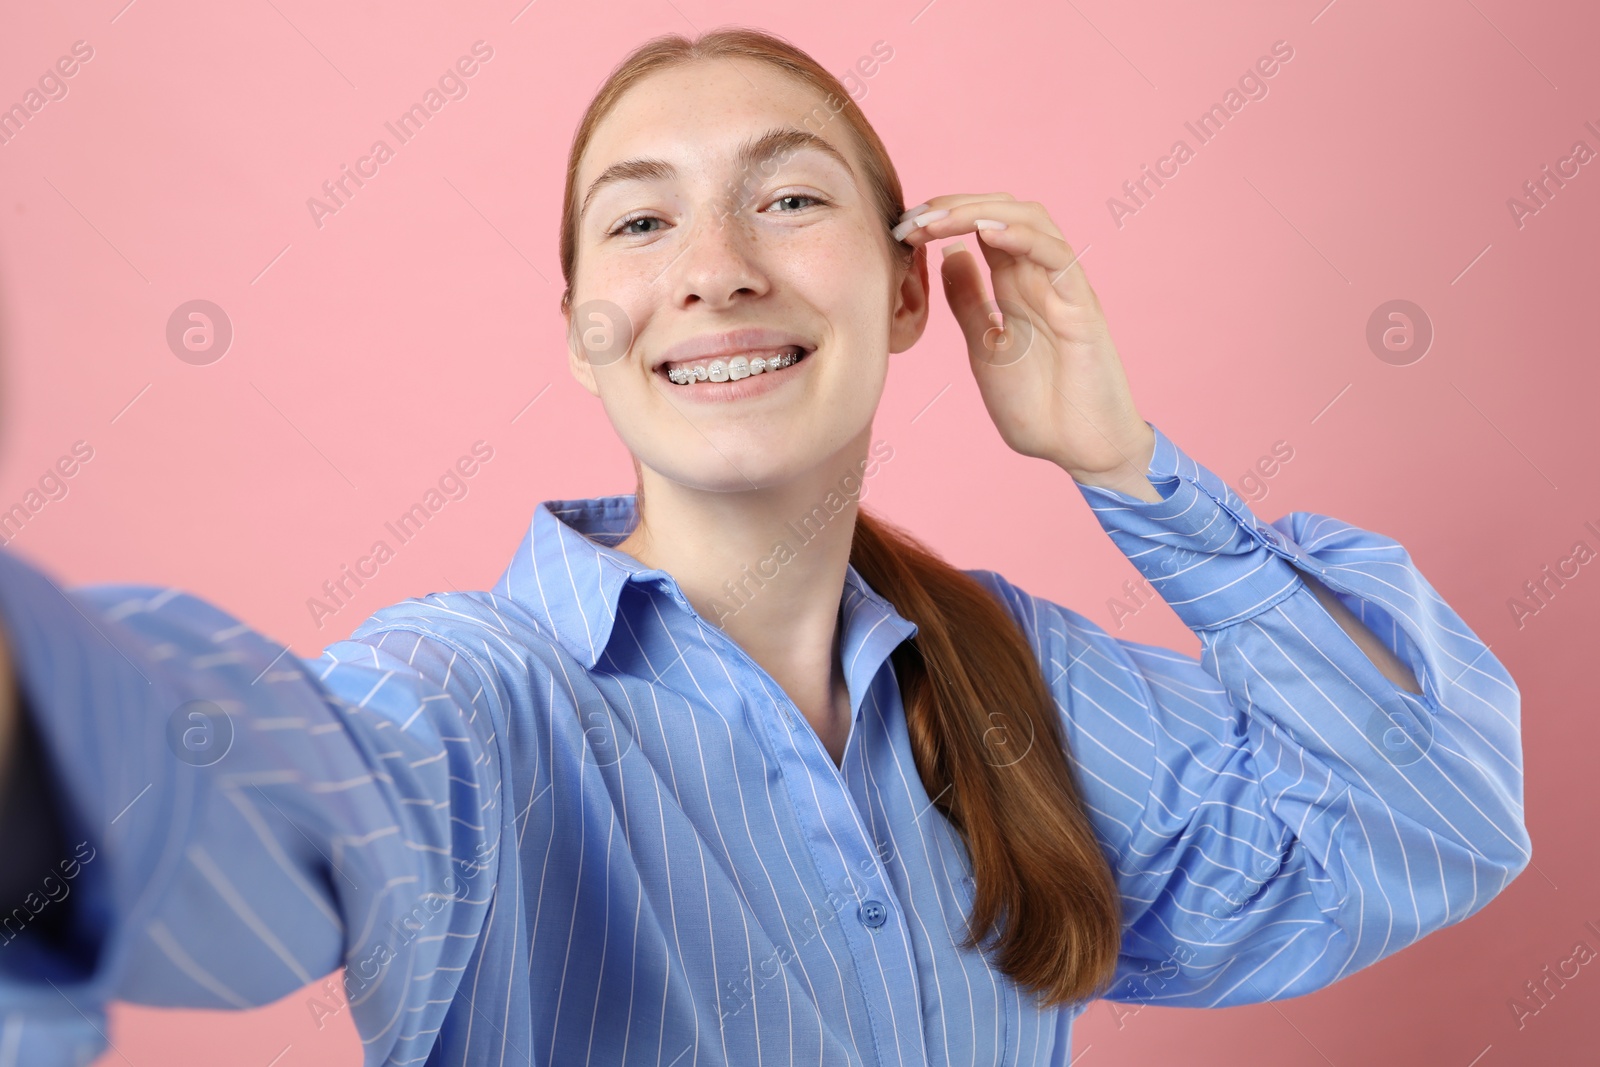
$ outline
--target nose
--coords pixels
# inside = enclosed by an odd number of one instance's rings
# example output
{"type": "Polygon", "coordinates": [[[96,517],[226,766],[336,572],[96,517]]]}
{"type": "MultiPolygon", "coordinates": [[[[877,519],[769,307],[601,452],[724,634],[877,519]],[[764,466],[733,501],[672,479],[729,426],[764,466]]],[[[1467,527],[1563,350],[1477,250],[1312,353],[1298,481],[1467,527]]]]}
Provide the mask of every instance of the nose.
{"type": "Polygon", "coordinates": [[[677,306],[687,306],[697,300],[716,308],[727,307],[738,295],[752,296],[765,294],[770,289],[770,280],[761,266],[760,236],[742,209],[726,208],[718,209],[716,205],[706,205],[689,227],[685,245],[667,268],[677,306]]]}

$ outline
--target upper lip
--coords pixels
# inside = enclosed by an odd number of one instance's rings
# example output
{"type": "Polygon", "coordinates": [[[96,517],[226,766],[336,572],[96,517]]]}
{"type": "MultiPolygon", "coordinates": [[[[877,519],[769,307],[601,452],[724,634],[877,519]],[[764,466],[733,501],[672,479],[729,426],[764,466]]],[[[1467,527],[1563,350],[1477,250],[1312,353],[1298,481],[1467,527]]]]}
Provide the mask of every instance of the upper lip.
{"type": "Polygon", "coordinates": [[[651,369],[656,370],[667,364],[707,358],[727,357],[756,350],[782,349],[798,347],[808,354],[815,347],[801,336],[784,331],[761,328],[746,328],[736,330],[705,334],[688,339],[661,352],[654,359],[651,369]]]}

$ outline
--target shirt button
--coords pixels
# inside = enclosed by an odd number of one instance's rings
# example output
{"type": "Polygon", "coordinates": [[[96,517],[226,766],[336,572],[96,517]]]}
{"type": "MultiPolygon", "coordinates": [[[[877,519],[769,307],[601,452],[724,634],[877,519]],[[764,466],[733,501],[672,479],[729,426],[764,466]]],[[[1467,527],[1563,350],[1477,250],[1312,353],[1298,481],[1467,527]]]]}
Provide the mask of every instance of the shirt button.
{"type": "Polygon", "coordinates": [[[1281,536],[1275,528],[1269,527],[1261,527],[1260,532],[1261,538],[1269,545],[1281,547],[1283,542],[1281,536]]]}
{"type": "Polygon", "coordinates": [[[883,903],[875,899],[870,899],[861,903],[858,910],[859,919],[865,925],[871,927],[880,927],[887,919],[887,908],[883,903]]]}

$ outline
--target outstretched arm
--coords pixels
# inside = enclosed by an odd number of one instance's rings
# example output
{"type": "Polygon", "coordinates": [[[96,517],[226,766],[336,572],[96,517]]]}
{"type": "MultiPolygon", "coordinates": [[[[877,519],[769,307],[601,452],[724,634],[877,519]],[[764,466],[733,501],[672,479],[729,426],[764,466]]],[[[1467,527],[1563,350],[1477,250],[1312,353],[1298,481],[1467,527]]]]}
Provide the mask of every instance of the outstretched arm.
{"type": "Polygon", "coordinates": [[[426,1059],[486,920],[508,827],[501,819],[500,681],[468,652],[407,624],[403,611],[304,661],[218,608],[181,590],[126,584],[65,589],[13,552],[0,550],[0,604],[12,674],[7,729],[12,766],[0,851],[27,851],[33,858],[3,865],[17,872],[20,903],[0,916],[0,1047],[31,1067],[77,1064],[106,1046],[106,1005],[113,999],[170,1007],[241,1008],[263,1005],[345,967],[344,988],[327,993],[328,1012],[349,1010],[371,1063],[426,1059]],[[40,815],[60,819],[65,835],[44,833],[40,815]]]}
{"type": "MultiPolygon", "coordinates": [[[[39,803],[41,798],[52,794],[54,784],[49,778],[42,743],[23,705],[23,698],[15,678],[9,636],[0,617],[0,917],[9,917],[28,907],[28,894],[37,890],[36,872],[49,870],[55,858],[68,854],[61,823],[54,805],[39,803]]],[[[46,908],[35,922],[35,935],[50,943],[58,943],[67,927],[68,908],[46,908]]]]}
{"type": "MultiPolygon", "coordinates": [[[[3,618],[0,618],[0,796],[7,796],[7,786],[11,779],[13,763],[13,753],[18,742],[19,698],[16,688],[12,663],[9,634],[5,627],[3,618]]],[[[4,826],[4,812],[0,808],[0,827],[4,826]]],[[[0,835],[0,842],[6,839],[0,835]]]]}

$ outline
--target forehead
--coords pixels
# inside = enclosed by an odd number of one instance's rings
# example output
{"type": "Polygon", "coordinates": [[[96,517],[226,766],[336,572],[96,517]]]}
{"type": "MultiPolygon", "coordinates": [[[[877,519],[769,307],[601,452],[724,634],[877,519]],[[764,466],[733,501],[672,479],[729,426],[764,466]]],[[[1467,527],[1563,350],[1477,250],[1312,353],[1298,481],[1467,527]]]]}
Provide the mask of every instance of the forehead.
{"type": "Polygon", "coordinates": [[[653,73],[631,87],[593,133],[579,171],[580,184],[588,181],[617,161],[636,156],[707,164],[731,159],[749,136],[775,127],[790,126],[811,131],[835,146],[847,159],[853,158],[842,120],[829,108],[825,95],[794,76],[763,62],[739,59],[696,60],[653,73]]]}

